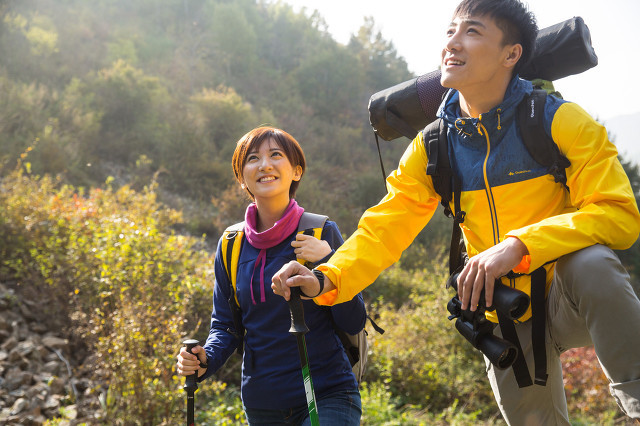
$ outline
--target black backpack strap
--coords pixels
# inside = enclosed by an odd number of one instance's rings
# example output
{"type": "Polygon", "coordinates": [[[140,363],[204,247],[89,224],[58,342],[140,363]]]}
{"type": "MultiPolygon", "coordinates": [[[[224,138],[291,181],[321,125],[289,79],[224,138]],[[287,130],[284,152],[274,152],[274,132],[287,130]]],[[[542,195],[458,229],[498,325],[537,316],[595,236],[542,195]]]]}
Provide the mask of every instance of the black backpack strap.
{"type": "Polygon", "coordinates": [[[548,167],[548,173],[554,177],[555,181],[562,184],[568,189],[567,184],[566,169],[571,164],[567,157],[562,154],[553,139],[549,137],[544,129],[543,119],[544,117],[544,107],[546,102],[547,92],[542,89],[534,89],[532,93],[524,98],[522,102],[518,105],[517,112],[518,123],[520,128],[520,134],[527,150],[535,161],[544,166],[548,167]]]}
{"type": "Polygon", "coordinates": [[[438,118],[424,128],[423,133],[423,141],[428,158],[428,162],[426,172],[432,178],[434,189],[441,198],[441,203],[448,217],[453,217],[450,207],[450,203],[453,195],[452,180],[453,174],[449,159],[448,150],[447,130],[443,120],[438,118]]]}
{"type": "Polygon", "coordinates": [[[531,340],[534,362],[534,380],[531,379],[526,361],[523,355],[522,350],[513,321],[497,311],[498,319],[502,333],[504,339],[515,345],[518,350],[518,356],[512,366],[517,383],[520,388],[530,386],[535,383],[537,385],[545,386],[547,381],[547,361],[545,343],[545,335],[546,311],[545,307],[546,269],[542,266],[531,273],[531,303],[532,315],[531,319],[532,323],[531,340]]]}
{"type": "Polygon", "coordinates": [[[460,208],[460,197],[462,189],[462,184],[456,173],[452,171],[448,150],[447,130],[443,120],[439,118],[425,127],[423,131],[423,137],[425,148],[428,158],[427,175],[431,176],[435,192],[440,195],[445,215],[454,219],[450,246],[449,266],[450,274],[457,270],[462,261],[463,241],[462,243],[460,225],[464,220],[466,213],[460,208]],[[451,200],[454,204],[454,212],[451,211],[451,200]]]}
{"type": "Polygon", "coordinates": [[[535,384],[545,386],[548,377],[547,370],[547,361],[545,345],[545,332],[546,312],[545,305],[546,273],[545,267],[540,267],[531,274],[531,298],[532,320],[532,345],[535,367],[535,384]]]}
{"type": "Polygon", "coordinates": [[[516,346],[518,353],[516,358],[512,366],[516,381],[520,388],[531,386],[533,383],[530,376],[528,368],[517,334],[513,320],[504,316],[501,312],[497,311],[498,319],[503,338],[516,346]]]}

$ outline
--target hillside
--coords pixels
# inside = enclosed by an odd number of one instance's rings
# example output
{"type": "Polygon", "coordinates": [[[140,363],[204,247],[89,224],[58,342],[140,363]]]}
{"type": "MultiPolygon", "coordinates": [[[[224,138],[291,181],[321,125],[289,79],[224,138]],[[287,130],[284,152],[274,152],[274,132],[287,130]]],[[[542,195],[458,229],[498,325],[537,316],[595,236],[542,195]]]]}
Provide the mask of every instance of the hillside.
{"type": "MultiPolygon", "coordinates": [[[[347,237],[356,227],[362,212],[382,198],[384,190],[374,138],[366,110],[370,94],[412,78],[401,55],[376,29],[374,19],[367,18],[346,45],[332,40],[321,15],[297,13],[285,3],[251,0],[0,0],[0,287],[0,424],[66,425],[80,423],[117,426],[182,424],[184,420],[184,379],[175,375],[176,354],[185,338],[207,339],[214,281],[214,252],[221,229],[242,219],[247,201],[234,179],[229,162],[237,140],[250,129],[264,123],[282,127],[298,139],[306,152],[308,167],[296,198],[307,211],[328,214],[347,237]]],[[[363,293],[369,310],[386,334],[370,333],[369,365],[362,388],[363,424],[498,425],[503,423],[486,379],[483,357],[457,333],[445,309],[453,293],[444,287],[451,222],[438,212],[408,250],[363,293]]],[[[582,424],[598,423],[603,419],[624,422],[608,393],[593,352],[577,353],[566,376],[571,414],[582,424]]],[[[243,424],[240,396],[240,358],[233,356],[212,379],[202,383],[196,398],[197,424],[243,424]]],[[[409,141],[380,142],[387,174],[394,167],[409,141]]],[[[639,243],[619,255],[637,282],[640,269],[639,243]]],[[[640,195],[639,168],[625,164],[636,192],[640,195]]],[[[632,140],[614,124],[622,140],[632,140]]]]}
{"type": "Polygon", "coordinates": [[[636,164],[640,164],[640,145],[636,125],[640,120],[640,113],[636,113],[622,116],[617,116],[604,121],[604,123],[617,147],[619,152],[624,158],[634,162],[636,164]]]}

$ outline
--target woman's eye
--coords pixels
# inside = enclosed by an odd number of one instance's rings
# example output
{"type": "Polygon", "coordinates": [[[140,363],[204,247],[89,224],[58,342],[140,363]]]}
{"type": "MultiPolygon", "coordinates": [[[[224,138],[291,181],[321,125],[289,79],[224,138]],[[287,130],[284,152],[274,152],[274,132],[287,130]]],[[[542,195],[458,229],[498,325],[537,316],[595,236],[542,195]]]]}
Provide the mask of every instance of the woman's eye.
{"type": "Polygon", "coordinates": [[[258,159],[259,158],[255,155],[250,155],[247,157],[247,161],[254,161],[258,159]]]}
{"type": "Polygon", "coordinates": [[[271,156],[274,157],[281,157],[284,155],[280,152],[278,151],[274,151],[276,152],[273,152],[271,156]]]}

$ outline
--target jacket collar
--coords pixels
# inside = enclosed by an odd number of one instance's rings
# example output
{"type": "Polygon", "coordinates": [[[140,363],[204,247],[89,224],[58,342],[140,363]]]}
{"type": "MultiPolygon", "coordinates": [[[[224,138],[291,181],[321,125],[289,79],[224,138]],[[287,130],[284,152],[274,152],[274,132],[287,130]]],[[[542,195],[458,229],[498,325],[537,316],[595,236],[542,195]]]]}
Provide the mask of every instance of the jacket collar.
{"type": "Polygon", "coordinates": [[[459,134],[468,136],[479,135],[478,128],[479,121],[492,134],[499,132],[509,125],[515,116],[517,106],[525,96],[529,94],[533,89],[531,82],[521,79],[516,75],[508,85],[504,99],[500,104],[485,113],[481,114],[480,118],[462,118],[459,102],[459,92],[454,89],[449,89],[438,111],[437,116],[445,120],[448,126],[459,134]]]}

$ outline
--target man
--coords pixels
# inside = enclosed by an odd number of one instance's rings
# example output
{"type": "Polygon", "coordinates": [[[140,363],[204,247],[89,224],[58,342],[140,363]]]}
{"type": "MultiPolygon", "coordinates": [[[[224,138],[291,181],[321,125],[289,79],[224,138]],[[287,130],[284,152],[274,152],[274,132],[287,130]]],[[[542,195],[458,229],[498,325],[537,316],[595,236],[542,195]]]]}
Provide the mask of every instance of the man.
{"type": "MultiPolygon", "coordinates": [[[[517,0],[464,0],[455,10],[442,53],[442,86],[450,88],[437,114],[446,123],[451,164],[462,185],[459,209],[467,213],[461,227],[469,260],[460,274],[457,282],[462,309],[476,310],[483,288],[487,307],[491,305],[496,278],[531,295],[532,272],[541,270],[546,299],[545,350],[547,379],[543,387],[545,376],[535,385],[520,387],[512,369],[499,370],[487,362],[489,380],[503,416],[509,424],[569,424],[559,356],[564,350],[593,344],[610,383],[610,390],[622,410],[630,417],[640,419],[640,303],[629,283],[629,277],[612,250],[630,248],[640,233],[640,216],[630,184],[604,129],[575,104],[548,95],[544,110],[544,129],[572,164],[566,169],[567,187],[555,181],[546,169],[533,160],[524,146],[515,117],[515,108],[532,89],[531,83],[517,78],[518,69],[530,57],[537,31],[534,16],[517,0]]],[[[395,262],[433,215],[440,198],[426,172],[427,156],[420,133],[404,153],[397,170],[387,178],[388,195],[362,216],[357,230],[327,263],[310,272],[292,262],[273,277],[272,289],[288,299],[290,286],[298,286],[320,304],[334,304],[349,300],[376,279],[380,272],[395,262]]],[[[533,367],[531,306],[515,327],[528,367],[533,367]]],[[[497,323],[495,312],[487,312],[488,319],[497,323]]],[[[501,326],[496,326],[494,333],[501,337],[501,326]]]]}

